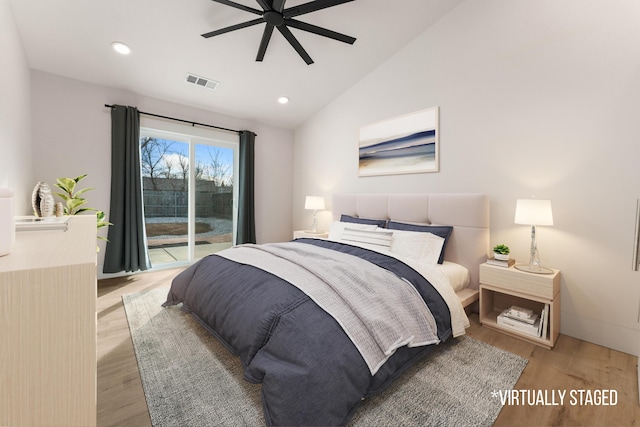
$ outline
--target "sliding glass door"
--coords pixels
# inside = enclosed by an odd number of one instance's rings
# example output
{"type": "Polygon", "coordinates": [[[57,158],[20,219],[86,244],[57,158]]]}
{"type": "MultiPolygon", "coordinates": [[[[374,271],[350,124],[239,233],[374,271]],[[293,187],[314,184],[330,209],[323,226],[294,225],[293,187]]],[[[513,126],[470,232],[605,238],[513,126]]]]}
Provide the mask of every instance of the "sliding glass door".
{"type": "Polygon", "coordinates": [[[143,127],[140,140],[144,210],[147,244],[151,263],[153,268],[188,263],[233,245],[235,232],[237,177],[237,143],[194,135],[184,134],[143,127]]]}

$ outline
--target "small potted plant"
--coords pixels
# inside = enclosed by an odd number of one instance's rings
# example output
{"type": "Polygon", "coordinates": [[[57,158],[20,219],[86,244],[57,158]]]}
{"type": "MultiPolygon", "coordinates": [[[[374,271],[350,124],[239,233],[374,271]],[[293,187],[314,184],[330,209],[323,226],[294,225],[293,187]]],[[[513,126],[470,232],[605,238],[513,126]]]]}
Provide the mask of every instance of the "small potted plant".
{"type": "MultiPolygon", "coordinates": [[[[93,208],[83,206],[88,202],[81,195],[88,191],[93,190],[93,188],[77,189],[76,185],[88,175],[86,174],[73,178],[58,178],[56,185],[62,192],[53,193],[61,198],[65,203],[62,214],[67,215],[76,215],[86,211],[95,211],[97,222],[97,229],[108,226],[114,225],[106,220],[106,216],[104,212],[93,208]]],[[[109,240],[102,236],[97,236],[99,239],[107,241],[109,240]]]]}
{"type": "Polygon", "coordinates": [[[510,251],[509,247],[503,244],[499,244],[495,246],[494,246],[493,250],[494,254],[494,258],[497,260],[509,260],[509,255],[510,251]]]}

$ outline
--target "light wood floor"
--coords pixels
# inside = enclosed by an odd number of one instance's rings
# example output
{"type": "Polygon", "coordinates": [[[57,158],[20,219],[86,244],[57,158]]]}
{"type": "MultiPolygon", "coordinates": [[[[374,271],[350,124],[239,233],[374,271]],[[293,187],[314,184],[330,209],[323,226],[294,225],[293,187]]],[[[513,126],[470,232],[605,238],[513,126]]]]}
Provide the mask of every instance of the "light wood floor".
{"type": "MultiPolygon", "coordinates": [[[[640,422],[640,411],[635,357],[560,334],[554,350],[546,350],[479,326],[477,315],[470,315],[472,326],[466,333],[470,336],[530,359],[515,389],[547,392],[546,405],[506,405],[496,421],[495,426],[637,426],[640,422]],[[617,404],[613,406],[585,406],[573,405],[570,399],[570,393],[575,390],[587,390],[591,392],[604,389],[617,391],[617,404]],[[553,406],[552,395],[553,390],[566,392],[564,405],[553,406]]],[[[120,278],[100,280],[98,284],[98,399],[97,426],[151,426],[126,319],[121,299],[122,295],[160,286],[169,286],[171,280],[179,270],[164,270],[120,278]]],[[[559,404],[559,394],[554,401],[559,404]]]]}

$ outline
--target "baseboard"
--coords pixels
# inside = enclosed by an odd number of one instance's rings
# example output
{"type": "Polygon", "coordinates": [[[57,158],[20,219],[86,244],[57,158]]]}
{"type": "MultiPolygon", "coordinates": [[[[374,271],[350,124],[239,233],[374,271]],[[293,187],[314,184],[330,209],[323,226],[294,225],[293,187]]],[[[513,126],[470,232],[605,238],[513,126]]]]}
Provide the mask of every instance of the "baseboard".
{"type": "Polygon", "coordinates": [[[640,356],[640,330],[627,327],[599,321],[565,312],[561,312],[561,333],[586,341],[632,355],[636,356],[640,356]]]}

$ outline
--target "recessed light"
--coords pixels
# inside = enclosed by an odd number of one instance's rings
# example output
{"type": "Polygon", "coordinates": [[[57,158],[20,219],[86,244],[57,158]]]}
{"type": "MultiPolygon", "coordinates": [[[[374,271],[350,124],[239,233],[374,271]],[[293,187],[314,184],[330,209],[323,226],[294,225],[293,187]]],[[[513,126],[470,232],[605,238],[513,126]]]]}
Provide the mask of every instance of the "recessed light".
{"type": "Polygon", "coordinates": [[[286,104],[291,100],[288,97],[284,96],[278,98],[278,102],[281,104],[286,104]]]}
{"type": "Polygon", "coordinates": [[[123,55],[127,55],[131,53],[131,48],[126,44],[125,43],[116,41],[112,43],[112,48],[117,52],[123,55]]]}

